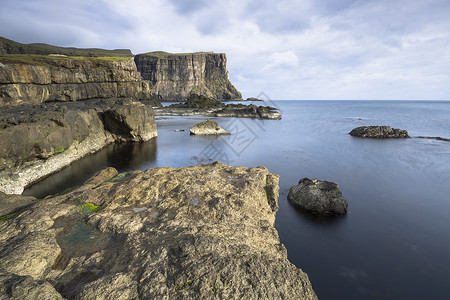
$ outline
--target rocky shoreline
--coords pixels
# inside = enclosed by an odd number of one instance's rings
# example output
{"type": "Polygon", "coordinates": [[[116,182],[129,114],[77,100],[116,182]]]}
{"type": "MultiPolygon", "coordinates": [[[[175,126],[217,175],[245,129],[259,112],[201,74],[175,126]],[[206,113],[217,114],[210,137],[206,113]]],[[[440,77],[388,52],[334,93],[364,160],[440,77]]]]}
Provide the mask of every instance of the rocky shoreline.
{"type": "Polygon", "coordinates": [[[278,195],[278,176],[272,174],[264,167],[253,168],[233,167],[216,163],[185,168],[158,168],[119,174],[112,168],[101,171],[83,185],[69,193],[46,198],[25,207],[0,223],[0,291],[6,297],[28,297],[52,299],[93,299],[99,297],[113,299],[209,299],[213,298],[228,299],[317,299],[307,275],[288,261],[286,250],[280,241],[274,226],[278,195]]]}
{"type": "Polygon", "coordinates": [[[114,142],[127,142],[146,141],[157,136],[156,126],[152,107],[132,99],[94,99],[85,101],[65,103],[44,103],[40,105],[28,105],[0,107],[0,191],[10,194],[20,194],[25,187],[61,169],[75,161],[87,155],[98,151],[107,145],[114,142]]]}
{"type": "Polygon", "coordinates": [[[173,107],[171,106],[154,108],[155,116],[187,116],[202,115],[208,117],[229,117],[248,118],[265,119],[278,120],[282,118],[282,116],[275,108],[267,106],[261,106],[237,104],[227,104],[226,106],[222,107],[196,108],[188,107],[173,107]]]}

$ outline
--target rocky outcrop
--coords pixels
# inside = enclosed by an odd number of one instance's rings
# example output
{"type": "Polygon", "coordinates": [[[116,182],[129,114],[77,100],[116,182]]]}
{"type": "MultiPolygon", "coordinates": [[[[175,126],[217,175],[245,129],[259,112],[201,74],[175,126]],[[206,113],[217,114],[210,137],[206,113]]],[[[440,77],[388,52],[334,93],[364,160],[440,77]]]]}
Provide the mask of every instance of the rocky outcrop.
{"type": "Polygon", "coordinates": [[[275,108],[268,106],[261,106],[237,104],[231,104],[223,105],[224,104],[206,108],[196,108],[188,107],[183,104],[176,104],[165,107],[155,108],[155,115],[160,116],[184,116],[201,115],[209,117],[240,117],[245,118],[268,119],[277,120],[282,118],[282,116],[275,108]]]}
{"type": "Polygon", "coordinates": [[[162,101],[184,101],[191,93],[198,94],[216,99],[221,101],[226,100],[241,100],[243,95],[235,88],[229,80],[227,66],[226,54],[222,53],[203,52],[195,53],[173,54],[162,52],[149,52],[151,53],[140,54],[135,56],[135,61],[138,69],[144,79],[150,81],[155,94],[161,96],[162,101]]]}
{"type": "Polygon", "coordinates": [[[361,126],[363,127],[358,127],[352,130],[349,134],[356,137],[373,138],[409,138],[408,131],[404,130],[392,128],[389,126],[361,126]]]}
{"type": "Polygon", "coordinates": [[[306,274],[288,261],[286,250],[280,241],[274,225],[278,190],[278,176],[272,174],[264,167],[253,168],[233,167],[216,163],[185,168],[157,168],[116,175],[117,171],[111,168],[99,173],[84,185],[67,194],[47,198],[31,205],[10,219],[0,223],[0,289],[3,296],[10,297],[26,294],[73,299],[311,299],[317,299],[306,274]]]}
{"type": "Polygon", "coordinates": [[[197,124],[190,128],[190,134],[193,135],[229,135],[230,133],[225,130],[218,125],[215,121],[208,119],[208,120],[197,124]]]}
{"type": "Polygon", "coordinates": [[[130,99],[106,99],[102,100],[90,100],[71,103],[47,103],[36,106],[28,105],[5,107],[0,107],[0,191],[12,194],[20,194],[26,186],[65,167],[75,160],[94,152],[115,141],[145,141],[157,135],[152,107],[130,99]]]}
{"type": "Polygon", "coordinates": [[[332,214],[339,215],[346,214],[348,205],[348,202],[343,197],[341,192],[336,184],[332,182],[317,180],[319,179],[312,179],[304,178],[299,181],[299,184],[291,187],[288,196],[288,200],[294,204],[309,212],[320,214],[332,214]]]}
{"type": "Polygon", "coordinates": [[[33,55],[0,55],[0,105],[37,104],[48,101],[73,101],[97,98],[117,98],[130,97],[152,101],[153,106],[160,105],[158,98],[151,93],[149,83],[143,80],[135,65],[133,58],[121,57],[104,57],[98,58],[33,55]]]}

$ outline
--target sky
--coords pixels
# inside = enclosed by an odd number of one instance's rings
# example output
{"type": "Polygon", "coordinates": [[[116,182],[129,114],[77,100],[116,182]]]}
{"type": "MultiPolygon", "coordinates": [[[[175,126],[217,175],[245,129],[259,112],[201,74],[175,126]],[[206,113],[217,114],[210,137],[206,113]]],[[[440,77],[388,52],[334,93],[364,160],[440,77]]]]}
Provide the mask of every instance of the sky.
{"type": "Polygon", "coordinates": [[[227,54],[229,75],[232,82],[242,93],[244,98],[258,95],[263,91],[270,99],[330,100],[450,100],[450,0],[190,0],[0,0],[0,36],[24,43],[42,42],[59,46],[70,46],[83,48],[130,49],[135,54],[159,50],[170,52],[212,51],[227,54]]]}

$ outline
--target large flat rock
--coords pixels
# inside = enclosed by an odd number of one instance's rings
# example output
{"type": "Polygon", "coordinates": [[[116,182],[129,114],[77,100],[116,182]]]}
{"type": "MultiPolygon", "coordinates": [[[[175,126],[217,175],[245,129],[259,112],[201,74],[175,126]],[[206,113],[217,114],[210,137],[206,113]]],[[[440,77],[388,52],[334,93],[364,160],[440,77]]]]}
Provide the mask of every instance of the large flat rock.
{"type": "Polygon", "coordinates": [[[317,299],[307,275],[288,261],[286,250],[280,241],[274,225],[278,194],[278,177],[263,167],[254,168],[232,167],[217,163],[183,168],[157,168],[117,175],[113,168],[100,172],[84,185],[65,195],[50,197],[33,204],[14,217],[0,223],[0,289],[2,297],[8,297],[28,291],[34,295],[40,293],[56,299],[60,296],[71,299],[304,299],[317,299]]]}

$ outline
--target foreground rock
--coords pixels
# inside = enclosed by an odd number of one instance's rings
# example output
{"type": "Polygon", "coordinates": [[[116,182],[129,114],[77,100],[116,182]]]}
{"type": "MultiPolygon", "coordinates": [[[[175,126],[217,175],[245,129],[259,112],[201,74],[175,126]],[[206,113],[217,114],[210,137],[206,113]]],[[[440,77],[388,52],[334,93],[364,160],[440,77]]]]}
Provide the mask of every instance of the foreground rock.
{"type": "Polygon", "coordinates": [[[389,126],[361,126],[363,127],[358,127],[352,130],[349,134],[356,137],[373,138],[409,138],[408,131],[394,128],[392,128],[389,126]]]}
{"type": "Polygon", "coordinates": [[[288,200],[309,212],[320,214],[334,214],[339,215],[346,214],[348,205],[348,202],[343,197],[336,183],[315,179],[311,180],[307,178],[304,178],[300,180],[298,185],[291,187],[288,196],[288,200]]]}
{"type": "Polygon", "coordinates": [[[0,294],[4,297],[38,295],[34,298],[106,299],[316,299],[307,275],[288,261],[286,252],[274,227],[278,193],[278,176],[272,174],[264,167],[253,168],[231,167],[218,163],[184,168],[159,168],[116,175],[117,171],[111,168],[100,172],[84,185],[68,194],[47,198],[30,206],[12,218],[0,223],[0,294]]]}
{"type": "Polygon", "coordinates": [[[0,191],[10,194],[20,194],[26,186],[44,177],[61,169],[74,161],[99,150],[107,145],[116,141],[147,141],[157,135],[156,126],[152,107],[131,99],[104,99],[65,103],[46,103],[39,105],[25,105],[0,108],[0,191]]]}
{"type": "Polygon", "coordinates": [[[190,128],[190,134],[193,135],[229,135],[230,133],[225,130],[218,125],[215,121],[208,119],[208,120],[197,124],[190,128]]]}

